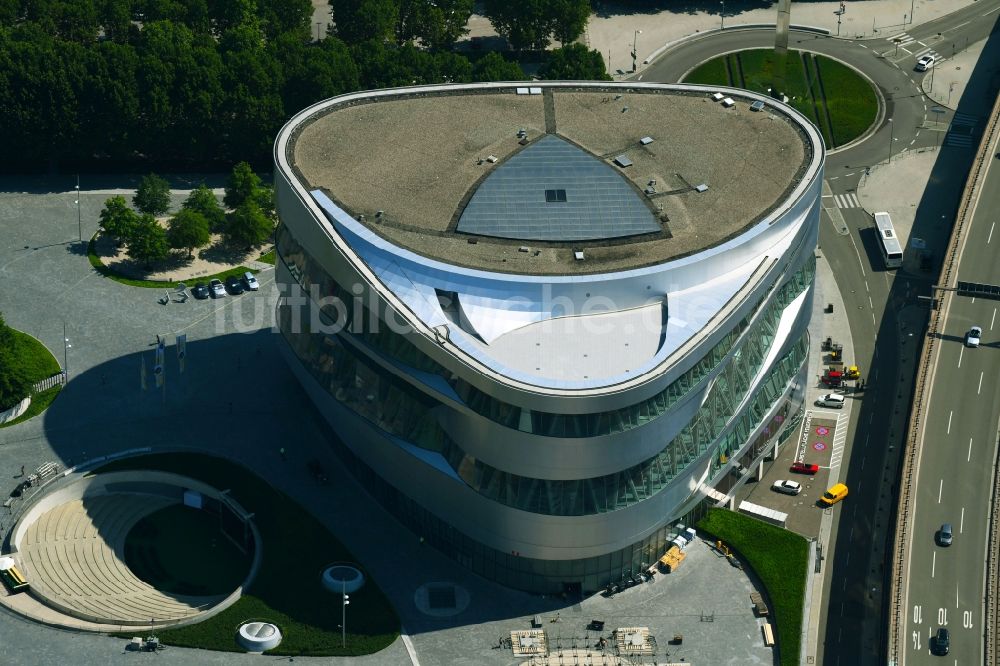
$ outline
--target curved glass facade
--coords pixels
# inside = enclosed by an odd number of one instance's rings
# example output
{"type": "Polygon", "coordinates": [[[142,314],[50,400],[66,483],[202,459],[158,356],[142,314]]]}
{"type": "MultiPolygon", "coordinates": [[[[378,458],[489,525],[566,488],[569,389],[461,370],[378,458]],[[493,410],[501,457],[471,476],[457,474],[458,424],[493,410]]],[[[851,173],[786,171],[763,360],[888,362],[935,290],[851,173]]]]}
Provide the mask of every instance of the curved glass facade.
{"type": "MultiPolygon", "coordinates": [[[[550,515],[575,516],[609,512],[626,508],[651,497],[662,490],[688,466],[710,448],[741,402],[769,347],[773,331],[747,343],[741,349],[739,358],[729,365],[713,386],[709,397],[690,423],[657,455],[626,470],[594,478],[570,480],[550,480],[524,477],[499,470],[468,455],[453,441],[446,436],[444,454],[451,466],[466,483],[480,494],[502,504],[525,511],[550,515]]],[[[748,407],[740,416],[731,432],[717,447],[729,456],[739,447],[784,389],[801,365],[807,352],[807,336],[803,335],[786,355],[778,361],[748,407]]]]}
{"type": "MultiPolygon", "coordinates": [[[[402,335],[389,330],[375,315],[359,304],[352,306],[358,299],[333,279],[292,235],[283,224],[276,233],[278,254],[307,295],[316,293],[320,311],[328,325],[336,326],[361,340],[372,349],[404,365],[442,377],[451,385],[467,406],[477,413],[503,426],[546,437],[585,438],[624,432],[644,425],[664,414],[724,361],[733,347],[747,330],[763,299],[718,343],[696,364],[664,389],[650,398],[624,408],[588,414],[559,414],[525,409],[494,398],[461,379],[427,356],[402,335]],[[523,412],[528,412],[530,419],[523,418],[523,412]],[[365,326],[365,322],[374,322],[375,326],[365,326]]],[[[815,257],[810,255],[809,259],[778,292],[758,326],[773,329],[781,310],[796,296],[812,283],[815,267],[815,257]]]]}

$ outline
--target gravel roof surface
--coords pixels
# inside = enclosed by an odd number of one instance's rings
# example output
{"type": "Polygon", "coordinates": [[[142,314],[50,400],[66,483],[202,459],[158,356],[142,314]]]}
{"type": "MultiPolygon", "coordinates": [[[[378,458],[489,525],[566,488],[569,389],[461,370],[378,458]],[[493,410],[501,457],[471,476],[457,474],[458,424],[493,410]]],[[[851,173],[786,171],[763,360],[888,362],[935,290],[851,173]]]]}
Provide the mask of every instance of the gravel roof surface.
{"type": "Polygon", "coordinates": [[[322,189],[333,201],[388,240],[426,256],[469,267],[516,273],[555,274],[604,272],[654,264],[705,249],[739,234],[783,202],[814,157],[804,134],[791,119],[770,107],[763,112],[751,112],[746,99],[727,109],[700,92],[624,89],[545,89],[544,95],[516,95],[511,91],[468,91],[431,95],[402,95],[369,103],[335,107],[302,123],[289,147],[290,161],[308,189],[322,189]],[[660,220],[662,232],[632,238],[565,243],[514,241],[479,236],[473,245],[467,235],[454,232],[458,217],[475,189],[497,166],[549,131],[608,161],[623,153],[634,163],[625,169],[614,166],[641,194],[655,180],[653,196],[641,195],[660,220]],[[586,261],[573,261],[575,249],[585,249],[586,261]],[[517,132],[527,130],[528,145],[519,143],[517,132]],[[697,193],[693,187],[708,184],[708,191],[697,193]],[[647,146],[639,143],[646,135],[654,139],[647,146]],[[526,244],[531,252],[517,251],[526,244]]]}

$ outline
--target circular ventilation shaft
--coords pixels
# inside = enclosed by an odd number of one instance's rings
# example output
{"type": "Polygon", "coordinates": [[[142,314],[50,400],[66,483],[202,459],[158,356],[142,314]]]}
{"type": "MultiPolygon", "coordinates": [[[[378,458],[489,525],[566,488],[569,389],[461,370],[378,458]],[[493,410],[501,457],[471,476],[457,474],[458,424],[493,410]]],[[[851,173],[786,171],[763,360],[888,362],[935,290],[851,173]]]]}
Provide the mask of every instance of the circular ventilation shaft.
{"type": "Polygon", "coordinates": [[[355,567],[348,565],[333,565],[324,570],[322,577],[322,582],[324,586],[328,591],[336,593],[352,593],[359,589],[364,585],[365,579],[360,570],[355,567]]]}
{"type": "Polygon", "coordinates": [[[247,650],[253,652],[262,652],[278,646],[283,638],[277,626],[270,623],[254,621],[246,623],[240,626],[238,632],[238,643],[247,650]]]}

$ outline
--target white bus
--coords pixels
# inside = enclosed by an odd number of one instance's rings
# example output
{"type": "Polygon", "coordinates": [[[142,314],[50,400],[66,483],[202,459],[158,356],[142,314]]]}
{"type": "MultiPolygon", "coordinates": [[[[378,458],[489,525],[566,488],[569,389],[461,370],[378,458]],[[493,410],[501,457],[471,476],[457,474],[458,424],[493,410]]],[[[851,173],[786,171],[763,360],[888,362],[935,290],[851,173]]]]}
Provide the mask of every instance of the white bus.
{"type": "Polygon", "coordinates": [[[887,268],[897,268],[902,266],[903,249],[895,232],[888,212],[875,212],[874,217],[879,239],[879,245],[885,264],[887,268]]]}

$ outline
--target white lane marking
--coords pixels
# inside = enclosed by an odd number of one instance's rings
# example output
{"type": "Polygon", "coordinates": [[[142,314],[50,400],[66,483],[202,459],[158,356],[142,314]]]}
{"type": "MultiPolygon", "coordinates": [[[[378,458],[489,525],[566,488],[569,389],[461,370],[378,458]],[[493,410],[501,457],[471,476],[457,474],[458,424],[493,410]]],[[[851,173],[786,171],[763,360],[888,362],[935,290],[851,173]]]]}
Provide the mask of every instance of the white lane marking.
{"type": "Polygon", "coordinates": [[[997,7],[981,15],[985,17],[989,15],[998,11],[1000,11],[1000,7],[997,7]]]}
{"type": "Polygon", "coordinates": [[[950,429],[952,421],[953,414],[953,410],[949,412],[949,416],[946,434],[950,434],[950,429]]]}
{"type": "Polygon", "coordinates": [[[943,485],[943,477],[939,482],[939,486],[938,503],[940,504],[942,499],[943,485]]]}
{"type": "Polygon", "coordinates": [[[869,294],[869,298],[870,306],[873,310],[874,308],[872,298],[869,294]]]}
{"type": "Polygon", "coordinates": [[[960,534],[963,533],[964,529],[964,507],[961,508],[960,521],[960,534]]]}
{"type": "Polygon", "coordinates": [[[967,462],[971,462],[971,458],[972,444],[973,440],[974,439],[970,438],[967,456],[967,462]]]}
{"type": "Polygon", "coordinates": [[[991,319],[990,330],[993,330],[994,325],[997,311],[997,308],[994,308],[993,314],[991,319]]]}
{"type": "Polygon", "coordinates": [[[864,265],[862,261],[858,247],[854,240],[853,233],[850,237],[856,253],[861,269],[863,279],[866,278],[866,274],[864,270],[864,265]]]}
{"type": "MultiPolygon", "coordinates": [[[[960,585],[956,584],[956,608],[960,607],[959,606],[959,586],[960,585]]],[[[957,661],[956,659],[956,663],[957,665],[957,661]]]]}
{"type": "Polygon", "coordinates": [[[977,390],[977,395],[981,394],[981,390],[984,372],[985,371],[981,371],[981,372],[978,389],[977,390]]]}
{"type": "Polygon", "coordinates": [[[961,24],[957,25],[952,28],[952,30],[956,30],[959,28],[969,24],[972,21],[968,21],[961,24]]]}
{"type": "Polygon", "coordinates": [[[964,346],[960,348],[960,354],[958,362],[958,368],[960,368],[964,351],[964,346]]]}
{"type": "Polygon", "coordinates": [[[932,551],[932,567],[931,576],[933,579],[935,575],[936,563],[936,551],[932,551]]]}
{"type": "Polygon", "coordinates": [[[989,233],[987,242],[988,244],[991,242],[992,234],[994,230],[995,225],[995,221],[991,226],[990,232],[989,233]]]}

